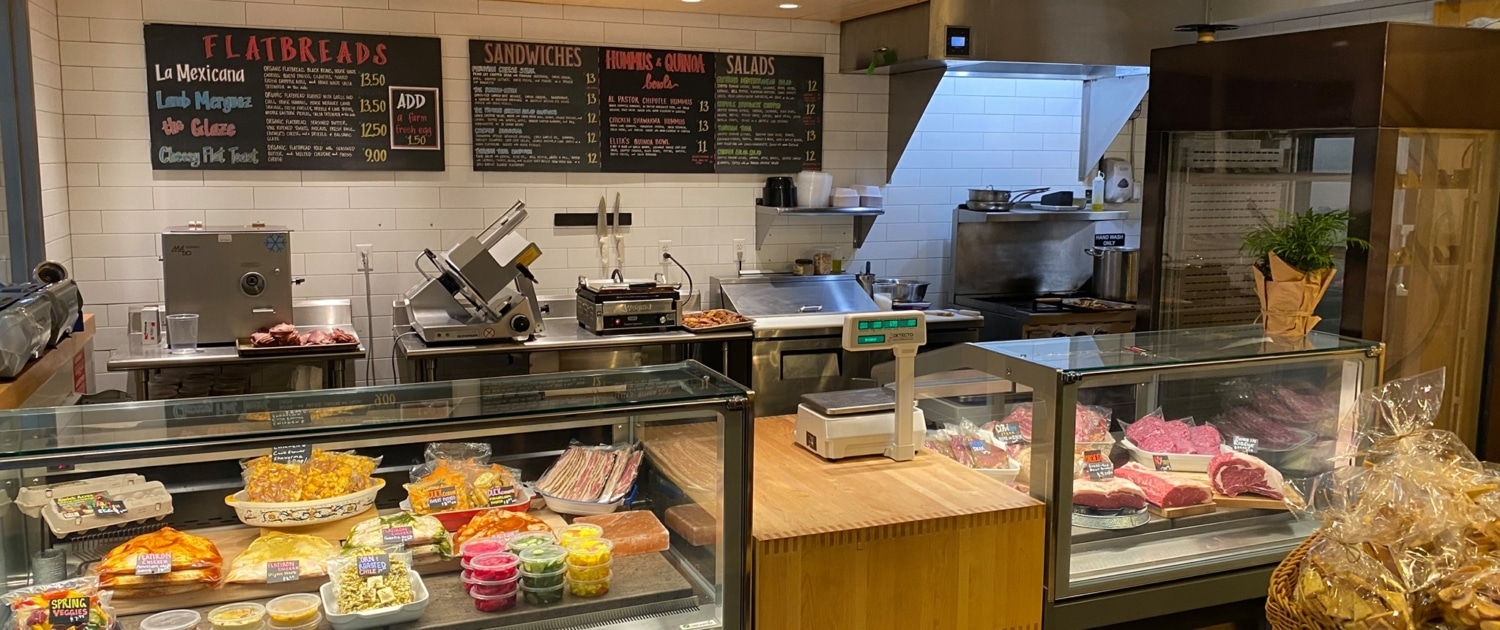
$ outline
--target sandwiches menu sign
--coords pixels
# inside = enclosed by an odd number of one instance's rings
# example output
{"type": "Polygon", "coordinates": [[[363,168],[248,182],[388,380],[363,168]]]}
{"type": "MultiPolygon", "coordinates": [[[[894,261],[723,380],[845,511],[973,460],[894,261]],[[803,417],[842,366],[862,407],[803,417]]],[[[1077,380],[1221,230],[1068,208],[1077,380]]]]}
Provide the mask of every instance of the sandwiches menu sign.
{"type": "Polygon", "coordinates": [[[145,25],[147,88],[152,163],[154,169],[209,170],[411,170],[440,171],[444,169],[440,39],[433,38],[158,24],[145,25]]]}
{"type": "Polygon", "coordinates": [[[663,172],[675,173],[786,172],[821,168],[823,61],[820,57],[717,53],[502,42],[470,41],[474,168],[483,171],[663,172]]]}

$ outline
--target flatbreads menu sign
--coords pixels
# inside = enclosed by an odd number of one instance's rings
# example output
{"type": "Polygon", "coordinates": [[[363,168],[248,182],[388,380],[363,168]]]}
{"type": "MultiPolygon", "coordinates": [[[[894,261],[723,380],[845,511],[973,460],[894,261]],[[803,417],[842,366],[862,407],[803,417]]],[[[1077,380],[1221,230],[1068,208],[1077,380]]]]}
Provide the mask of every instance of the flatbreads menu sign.
{"type": "Polygon", "coordinates": [[[787,172],[821,168],[823,85],[823,58],[579,46],[474,40],[470,42],[474,169],[482,171],[563,171],[570,172],[757,173],[787,172]]]}
{"type": "Polygon", "coordinates": [[[152,164],[158,170],[443,170],[441,47],[437,38],[180,25],[152,24],[145,25],[147,88],[152,164]]]}

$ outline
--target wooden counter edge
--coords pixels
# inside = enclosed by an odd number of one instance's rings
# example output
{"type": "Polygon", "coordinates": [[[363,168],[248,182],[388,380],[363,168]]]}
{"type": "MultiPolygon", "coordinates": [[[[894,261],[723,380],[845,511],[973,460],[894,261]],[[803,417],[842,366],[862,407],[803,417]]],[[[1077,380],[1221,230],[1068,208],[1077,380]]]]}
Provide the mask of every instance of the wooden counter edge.
{"type": "Polygon", "coordinates": [[[29,363],[18,376],[11,380],[0,384],[0,409],[16,409],[32,396],[36,391],[50,380],[61,369],[72,370],[73,356],[85,348],[96,332],[95,319],[93,314],[83,314],[84,330],[80,332],[75,332],[61,342],[57,347],[47,351],[42,357],[29,363]]]}
{"type": "MultiPolygon", "coordinates": [[[[821,526],[772,528],[757,518],[752,527],[752,537],[759,545],[774,541],[845,532],[862,532],[864,536],[882,536],[879,532],[894,528],[931,526],[933,521],[971,521],[1014,522],[1043,517],[1045,508],[1043,503],[1004,484],[931,451],[920,450],[918,457],[926,459],[929,466],[936,466],[939,475],[953,475],[967,485],[991,495],[993,499],[975,503],[964,497],[943,497],[951,504],[968,504],[944,509],[914,511],[897,517],[867,518],[857,514],[849,514],[837,523],[821,526]]],[[[758,417],[755,450],[755,490],[752,517],[785,508],[773,504],[774,499],[765,494],[768,484],[763,483],[762,476],[793,472],[786,467],[771,465],[771,457],[789,455],[806,458],[807,465],[839,470],[840,482],[849,483],[857,475],[868,475],[876,487],[881,487],[878,478],[906,474],[899,463],[874,457],[861,460],[830,462],[821,459],[786,440],[767,441],[761,434],[795,424],[795,415],[758,417]]],[[[925,490],[939,496],[947,489],[941,479],[922,479],[925,490]]],[[[933,471],[929,470],[924,473],[930,477],[933,471]]]]}

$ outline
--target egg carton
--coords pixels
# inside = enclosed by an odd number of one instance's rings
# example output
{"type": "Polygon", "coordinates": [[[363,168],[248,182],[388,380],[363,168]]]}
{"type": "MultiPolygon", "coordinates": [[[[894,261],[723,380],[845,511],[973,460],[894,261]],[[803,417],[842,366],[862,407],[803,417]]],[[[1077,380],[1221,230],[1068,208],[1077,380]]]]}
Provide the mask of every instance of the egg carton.
{"type": "Polygon", "coordinates": [[[149,481],[140,474],[121,474],[57,484],[22,488],[18,494],[16,502],[21,511],[29,517],[43,519],[55,535],[62,538],[72,535],[104,530],[162,519],[173,513],[172,497],[161,482],[149,481]]]}

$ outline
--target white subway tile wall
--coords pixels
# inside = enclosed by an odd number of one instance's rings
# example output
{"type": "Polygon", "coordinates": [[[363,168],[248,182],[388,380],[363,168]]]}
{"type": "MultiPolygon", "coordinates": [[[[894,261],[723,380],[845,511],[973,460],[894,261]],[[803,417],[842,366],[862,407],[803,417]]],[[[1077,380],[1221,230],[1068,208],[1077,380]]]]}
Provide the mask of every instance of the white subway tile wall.
{"type": "MultiPolygon", "coordinates": [[[[1009,79],[947,76],[940,83],[886,189],[887,214],[877,224],[870,243],[859,252],[858,266],[869,259],[877,276],[914,277],[931,282],[928,298],[944,304],[950,296],[946,262],[951,255],[951,227],[956,206],[967,200],[971,188],[1019,189],[1043,186],[1082,195],[1086,187],[1078,178],[1082,82],[1073,80],[1009,79]]],[[[1108,222],[1106,231],[1125,231],[1139,235],[1139,221],[1108,222]]],[[[1144,118],[1138,124],[1138,131],[1144,139],[1144,118]]],[[[1137,150],[1145,151],[1141,140],[1137,150]]]]}
{"type": "MultiPolygon", "coordinates": [[[[535,268],[544,293],[568,293],[579,275],[598,275],[597,241],[591,228],[553,228],[552,215],[561,212],[594,213],[600,198],[622,194],[622,206],[636,214],[627,234],[626,274],[638,277],[664,271],[680,282],[681,273],[656,261],[657,241],[667,240],[702,290],[711,276],[735,273],[734,241],[745,240],[745,268],[785,268],[792,259],[828,249],[854,258],[850,220],[784,220],[773,228],[762,249],[755,248],[755,200],[765,176],[507,173],[472,172],[467,83],[468,37],[825,55],[827,69],[826,166],[841,186],[885,183],[886,78],[837,74],[838,26],[830,23],[480,0],[300,0],[296,3],[231,0],[32,0],[39,111],[50,113],[43,130],[44,185],[60,192],[50,198],[47,237],[51,255],[69,261],[102,330],[95,359],[101,387],[124,387],[123,375],[102,373],[109,351],[122,341],[128,306],[161,300],[158,231],[190,220],[232,224],[258,220],[291,227],[294,272],[309,278],[295,290],[299,297],[351,297],[382,381],[390,382],[390,301],[420,280],[411,263],[423,248],[445,248],[476,232],[520,198],[533,214],[523,229],[545,252],[535,268]],[[439,173],[242,172],[152,172],[149,159],[142,25],[147,22],[197,23],[434,35],[443,37],[449,170],[439,173]],[[364,282],[358,275],[357,245],[373,246],[375,331],[364,330],[364,282]]],[[[877,227],[860,259],[874,259],[884,269],[941,272],[937,263],[908,264],[911,237],[946,240],[946,220],[930,226],[877,227]]],[[[898,211],[888,217],[893,223],[918,221],[898,211]]],[[[921,253],[939,257],[942,248],[924,247],[921,253]]]]}

